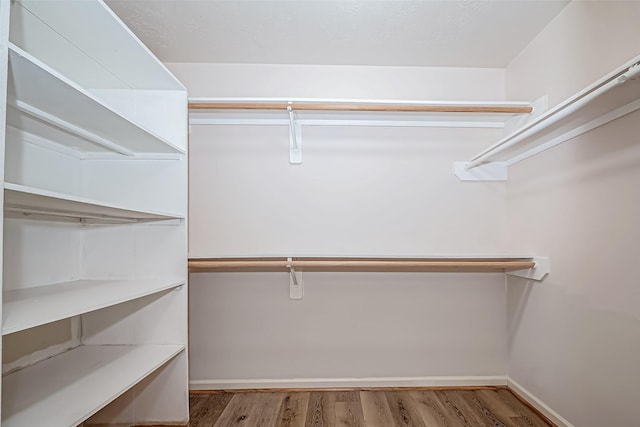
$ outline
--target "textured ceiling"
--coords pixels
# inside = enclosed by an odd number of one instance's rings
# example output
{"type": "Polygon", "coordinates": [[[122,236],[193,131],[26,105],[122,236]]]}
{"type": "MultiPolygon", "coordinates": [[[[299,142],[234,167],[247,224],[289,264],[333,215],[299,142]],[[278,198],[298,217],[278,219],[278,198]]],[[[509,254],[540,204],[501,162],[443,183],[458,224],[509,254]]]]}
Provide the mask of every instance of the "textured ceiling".
{"type": "Polygon", "coordinates": [[[567,0],[428,0],[418,1],[388,0],[265,0],[259,1],[237,0],[106,0],[108,4],[163,62],[261,63],[274,64],[440,66],[503,67],[567,4],[567,0]]]}

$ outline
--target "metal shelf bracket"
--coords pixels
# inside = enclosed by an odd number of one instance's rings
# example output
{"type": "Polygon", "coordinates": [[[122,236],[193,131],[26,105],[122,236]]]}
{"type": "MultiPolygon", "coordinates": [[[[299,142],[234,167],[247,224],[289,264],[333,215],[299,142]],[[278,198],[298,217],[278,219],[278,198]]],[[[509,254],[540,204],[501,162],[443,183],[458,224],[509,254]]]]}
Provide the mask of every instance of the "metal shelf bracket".
{"type": "Polygon", "coordinates": [[[289,162],[292,164],[302,164],[302,129],[300,123],[298,122],[296,112],[293,110],[291,104],[286,108],[289,116],[289,125],[290,153],[290,157],[289,162]]]}
{"type": "Polygon", "coordinates": [[[292,264],[292,258],[288,256],[287,261],[287,267],[289,270],[290,293],[289,297],[293,300],[302,300],[304,292],[302,276],[302,272],[296,272],[292,264]]]}

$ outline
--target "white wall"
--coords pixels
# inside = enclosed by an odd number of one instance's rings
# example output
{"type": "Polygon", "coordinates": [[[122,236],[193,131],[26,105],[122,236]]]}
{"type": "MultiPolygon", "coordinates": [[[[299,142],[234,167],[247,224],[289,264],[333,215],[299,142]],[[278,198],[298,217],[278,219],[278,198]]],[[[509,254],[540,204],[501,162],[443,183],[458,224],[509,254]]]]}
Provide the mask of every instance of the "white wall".
{"type": "MultiPolygon", "coordinates": [[[[636,407],[640,396],[637,386],[640,381],[640,319],[638,315],[640,296],[636,271],[640,257],[637,247],[640,236],[640,190],[640,145],[638,141],[638,122],[640,115],[636,112],[511,168],[508,189],[508,209],[510,248],[515,251],[528,251],[552,257],[552,272],[543,283],[531,283],[515,278],[508,279],[509,345],[509,377],[575,426],[585,427],[638,425],[636,407]]],[[[639,2],[580,2],[572,2],[507,68],[507,91],[509,96],[534,98],[549,93],[552,106],[640,53],[639,2]]]]}
{"type": "Polygon", "coordinates": [[[386,99],[483,101],[504,99],[504,69],[452,68],[335,66],[236,64],[213,64],[171,63],[166,65],[187,87],[190,97],[296,97],[386,99]]]}
{"type": "MultiPolygon", "coordinates": [[[[228,127],[199,125],[190,127],[190,257],[269,255],[447,255],[504,253],[507,237],[504,231],[506,192],[505,183],[462,183],[452,174],[452,161],[465,159],[502,136],[498,129],[345,128],[304,128],[303,133],[303,165],[289,165],[287,127],[228,127]]],[[[207,388],[256,385],[256,380],[270,380],[267,384],[302,385],[296,378],[344,379],[370,377],[392,378],[387,385],[399,384],[397,377],[436,381],[432,378],[459,376],[458,384],[504,377],[506,370],[506,294],[503,274],[416,274],[304,273],[305,296],[302,301],[289,300],[286,273],[200,273],[190,275],[190,368],[193,387],[207,388]]],[[[503,70],[447,70],[394,68],[168,64],[172,71],[187,85],[191,96],[261,96],[502,100],[504,88],[503,70]]]]}
{"type": "Polygon", "coordinates": [[[466,159],[500,137],[500,130],[392,128],[304,128],[303,133],[303,165],[288,164],[288,127],[227,127],[192,124],[190,132],[190,257],[306,255],[414,255],[487,254],[501,252],[506,245],[504,206],[506,196],[504,183],[473,184],[460,182],[452,173],[453,161],[466,159]],[[480,223],[468,219],[472,211],[480,223]]]}
{"type": "Polygon", "coordinates": [[[554,106],[602,76],[635,57],[640,53],[637,43],[639,30],[637,25],[640,3],[636,1],[626,1],[608,0],[604,1],[580,0],[573,0],[508,66],[506,71],[507,93],[509,99],[522,99],[533,100],[545,94],[549,96],[549,106],[554,106]]]}
{"type": "MultiPolygon", "coordinates": [[[[288,274],[231,273],[203,274],[191,274],[190,307],[190,374],[195,386],[204,388],[238,386],[238,380],[267,379],[271,380],[312,379],[390,378],[388,385],[404,385],[395,378],[436,377],[457,377],[471,378],[491,376],[504,377],[506,366],[505,350],[504,275],[496,274],[342,273],[303,273],[305,294],[302,301],[288,300],[288,274]]],[[[302,385],[296,380],[282,385],[302,385]]]]}

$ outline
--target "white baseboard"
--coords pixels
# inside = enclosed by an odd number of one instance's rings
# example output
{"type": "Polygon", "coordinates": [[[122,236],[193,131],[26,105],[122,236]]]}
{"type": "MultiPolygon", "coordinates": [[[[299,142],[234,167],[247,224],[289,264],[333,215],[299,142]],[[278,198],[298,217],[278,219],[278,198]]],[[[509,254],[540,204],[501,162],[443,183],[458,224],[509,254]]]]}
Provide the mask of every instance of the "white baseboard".
{"type": "Polygon", "coordinates": [[[508,387],[523,398],[529,403],[553,422],[559,427],[574,427],[574,425],[560,415],[536,396],[523,387],[512,379],[507,377],[507,383],[508,387]]]}
{"type": "Polygon", "coordinates": [[[358,378],[305,378],[283,379],[238,379],[216,380],[190,380],[190,390],[251,389],[284,388],[282,389],[299,388],[356,388],[379,387],[426,387],[455,386],[459,387],[470,386],[507,386],[507,379],[503,376],[435,376],[431,377],[380,377],[358,378]]]}

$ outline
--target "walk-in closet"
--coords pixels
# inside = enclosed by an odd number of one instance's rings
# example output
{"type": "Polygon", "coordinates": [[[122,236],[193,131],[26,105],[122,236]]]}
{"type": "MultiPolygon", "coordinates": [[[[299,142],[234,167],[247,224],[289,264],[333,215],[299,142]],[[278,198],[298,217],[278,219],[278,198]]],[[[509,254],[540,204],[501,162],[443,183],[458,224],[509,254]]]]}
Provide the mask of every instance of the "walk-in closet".
{"type": "Polygon", "coordinates": [[[635,274],[640,236],[640,2],[620,0],[0,0],[0,175],[2,179],[2,380],[0,426],[383,427],[495,426],[632,427],[640,423],[634,409],[640,397],[640,292],[635,274]]]}

